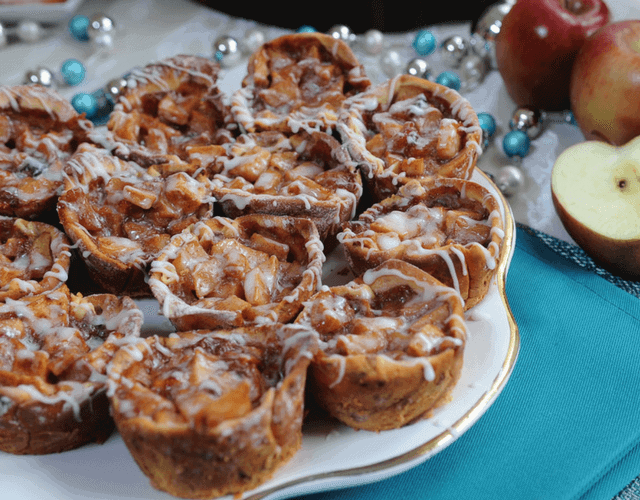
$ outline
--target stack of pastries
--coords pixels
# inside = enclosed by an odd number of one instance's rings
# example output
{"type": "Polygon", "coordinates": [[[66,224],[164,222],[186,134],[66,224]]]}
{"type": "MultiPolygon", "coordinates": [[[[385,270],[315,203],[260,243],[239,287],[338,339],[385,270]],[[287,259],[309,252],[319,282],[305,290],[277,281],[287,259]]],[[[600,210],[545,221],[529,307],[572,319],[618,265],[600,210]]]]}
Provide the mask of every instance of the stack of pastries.
{"type": "Polygon", "coordinates": [[[0,272],[0,449],[12,453],[51,453],[106,439],[115,423],[132,455],[154,487],[184,498],[209,498],[248,491],[266,480],[300,448],[306,397],[315,399],[309,407],[356,429],[379,432],[413,423],[447,402],[460,375],[466,341],[465,311],[482,301],[503,255],[504,222],[497,199],[486,189],[471,180],[480,151],[481,132],[475,112],[459,93],[426,80],[404,75],[374,86],[347,44],[322,33],[298,33],[268,42],[251,56],[241,88],[227,96],[218,88],[218,64],[198,56],[176,56],[133,71],[106,126],[96,127],[73,111],[55,92],[38,87],[0,87],[0,208],[3,212],[0,272]],[[140,336],[143,317],[133,298],[151,297],[176,330],[170,334],[140,336]],[[332,288],[323,284],[323,268],[329,251],[342,252],[354,278],[332,288]]]}

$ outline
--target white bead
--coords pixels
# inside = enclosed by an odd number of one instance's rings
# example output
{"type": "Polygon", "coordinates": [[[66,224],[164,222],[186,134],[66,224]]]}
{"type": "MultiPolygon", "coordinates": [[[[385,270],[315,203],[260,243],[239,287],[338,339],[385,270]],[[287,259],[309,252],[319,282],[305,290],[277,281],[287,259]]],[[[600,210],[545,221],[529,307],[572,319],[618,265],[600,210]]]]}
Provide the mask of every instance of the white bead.
{"type": "Polygon", "coordinates": [[[364,33],[364,49],[368,54],[375,55],[379,54],[382,50],[384,46],[384,36],[382,32],[378,30],[374,29],[370,29],[364,33]]]}
{"type": "Polygon", "coordinates": [[[214,57],[223,67],[228,68],[235,66],[240,61],[242,54],[236,40],[230,36],[227,35],[217,38],[213,45],[214,57]]]}
{"type": "Polygon", "coordinates": [[[405,72],[410,75],[425,79],[429,79],[431,73],[431,69],[428,63],[425,59],[419,58],[415,58],[408,63],[405,72]]]}
{"type": "Polygon", "coordinates": [[[350,45],[355,39],[355,34],[353,34],[350,28],[345,25],[339,24],[333,26],[328,32],[333,38],[341,40],[350,45]]]}
{"type": "Polygon", "coordinates": [[[96,14],[91,17],[89,26],[87,30],[88,36],[92,44],[101,49],[106,49],[108,50],[112,48],[114,44],[114,39],[116,26],[112,19],[105,15],[101,14],[96,14]]]}
{"type": "Polygon", "coordinates": [[[32,43],[37,41],[41,38],[42,34],[42,29],[40,25],[34,21],[24,20],[18,24],[16,33],[18,38],[23,42],[32,43]]]}
{"type": "Polygon", "coordinates": [[[397,75],[403,71],[404,67],[403,59],[401,55],[397,49],[393,48],[390,48],[382,52],[380,59],[380,65],[385,75],[391,78],[397,75]]]}
{"type": "Polygon", "coordinates": [[[460,68],[460,73],[465,91],[466,90],[471,90],[477,87],[483,80],[487,72],[488,65],[486,59],[476,54],[473,53],[466,56],[462,61],[460,68]]]}
{"type": "Polygon", "coordinates": [[[251,55],[256,51],[265,43],[266,39],[265,33],[258,28],[252,28],[246,32],[242,40],[241,44],[241,48],[243,52],[247,55],[251,55]]]}
{"type": "Polygon", "coordinates": [[[518,191],[524,187],[525,181],[525,177],[522,171],[518,168],[512,165],[508,165],[499,169],[499,170],[495,178],[495,183],[502,193],[507,197],[515,195],[518,191]]]}

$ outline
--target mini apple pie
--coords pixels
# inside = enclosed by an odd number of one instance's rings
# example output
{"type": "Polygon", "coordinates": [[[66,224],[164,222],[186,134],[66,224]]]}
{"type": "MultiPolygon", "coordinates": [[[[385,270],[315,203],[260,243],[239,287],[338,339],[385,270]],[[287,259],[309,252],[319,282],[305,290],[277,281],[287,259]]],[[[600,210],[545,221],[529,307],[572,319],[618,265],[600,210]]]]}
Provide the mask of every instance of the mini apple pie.
{"type": "Polygon", "coordinates": [[[334,239],[342,224],[353,218],[362,193],[362,182],[359,171],[347,152],[335,138],[323,132],[285,134],[275,131],[241,135],[235,142],[224,145],[225,151],[214,159],[207,170],[216,174],[212,176],[212,193],[225,214],[232,218],[251,213],[260,213],[308,218],[316,224],[322,240],[334,239]]]}
{"type": "Polygon", "coordinates": [[[53,226],[40,222],[0,216],[0,302],[4,302],[8,299],[15,299],[27,295],[33,295],[56,289],[67,281],[71,260],[71,250],[69,241],[65,234],[53,226]]]}
{"type": "Polygon", "coordinates": [[[197,223],[174,237],[151,264],[149,286],[160,304],[162,313],[173,323],[178,331],[206,328],[234,327],[269,322],[286,322],[294,318],[304,303],[321,285],[322,268],[325,258],[316,227],[312,222],[299,218],[254,214],[240,217],[234,220],[218,217],[197,223]]]}
{"type": "Polygon", "coordinates": [[[150,296],[150,291],[145,281],[148,264],[169,241],[170,237],[197,221],[212,216],[213,202],[208,185],[180,171],[163,177],[153,166],[146,170],[133,162],[124,161],[104,150],[84,143],[68,162],[65,188],[58,202],[59,217],[66,233],[77,247],[90,275],[104,290],[117,295],[150,296]]]}
{"type": "Polygon", "coordinates": [[[54,213],[58,193],[63,183],[63,162],[73,153],[80,142],[86,139],[88,132],[92,130],[92,124],[76,112],[69,102],[53,90],[37,85],[0,86],[0,215],[33,219],[46,216],[50,212],[54,213]]]}
{"type": "Polygon", "coordinates": [[[295,323],[317,330],[320,336],[320,350],[312,362],[310,373],[311,393],[330,414],[353,428],[378,431],[401,427],[429,414],[435,408],[447,402],[451,391],[460,376],[466,333],[462,300],[458,293],[415,266],[399,260],[390,260],[346,285],[324,288],[307,302],[295,323]]]}
{"type": "Polygon", "coordinates": [[[246,132],[273,130],[288,132],[297,132],[302,129],[330,131],[334,129],[344,100],[365,90],[372,85],[362,66],[346,43],[326,34],[314,32],[285,35],[266,43],[251,56],[248,65],[248,73],[242,83],[242,88],[233,94],[231,107],[234,118],[246,132]]]}
{"type": "Polygon", "coordinates": [[[142,322],[142,313],[131,299],[104,294],[85,297],[70,294],[65,284],[57,290],[15,300],[8,300],[0,306],[0,451],[16,454],[45,454],[65,451],[92,442],[104,442],[113,431],[114,423],[110,416],[107,394],[106,367],[119,347],[138,338],[142,322]]]}
{"type": "Polygon", "coordinates": [[[465,310],[472,307],[483,299],[487,292],[491,279],[495,274],[503,245],[504,225],[498,201],[489,191],[479,184],[461,179],[435,179],[428,183],[410,182],[404,185],[397,194],[386,199],[362,213],[358,219],[345,225],[338,238],[343,243],[347,260],[354,273],[359,275],[389,259],[401,259],[413,264],[434,276],[443,283],[456,289],[465,301],[465,310]]]}
{"type": "Polygon", "coordinates": [[[179,55],[149,65],[141,69],[134,70],[127,76],[127,84],[114,108],[107,125],[113,139],[119,143],[114,150],[115,154],[125,159],[135,161],[142,166],[158,165],[165,169],[191,170],[186,161],[189,149],[194,146],[224,143],[232,138],[233,134],[229,128],[230,115],[223,102],[223,95],[216,84],[220,66],[212,60],[197,56],[179,55]]]}
{"type": "Polygon", "coordinates": [[[348,112],[342,116],[338,129],[354,158],[361,166],[365,180],[375,200],[379,201],[396,192],[401,185],[412,179],[426,179],[436,177],[470,178],[482,149],[482,132],[475,112],[469,102],[452,89],[427,80],[407,75],[401,75],[349,100],[348,112]]]}
{"type": "Polygon", "coordinates": [[[251,490],[266,480],[297,451],[301,444],[304,395],[307,368],[317,349],[317,333],[293,325],[274,324],[224,331],[199,330],[161,337],[153,336],[124,348],[117,353],[109,370],[109,393],[117,428],[134,459],[155,488],[183,498],[211,498],[251,490]]]}

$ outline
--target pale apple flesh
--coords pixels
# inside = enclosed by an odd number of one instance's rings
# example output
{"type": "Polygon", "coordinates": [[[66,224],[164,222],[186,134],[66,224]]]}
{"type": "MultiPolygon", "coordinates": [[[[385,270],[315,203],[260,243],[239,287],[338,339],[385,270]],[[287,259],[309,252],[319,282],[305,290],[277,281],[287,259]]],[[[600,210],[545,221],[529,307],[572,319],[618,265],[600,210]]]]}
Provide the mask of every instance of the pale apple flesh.
{"type": "Polygon", "coordinates": [[[597,141],[584,142],[568,148],[557,158],[552,171],[551,186],[553,202],[559,217],[570,236],[590,255],[600,264],[614,273],[628,279],[640,280],[640,136],[626,145],[618,147],[597,141]]]}

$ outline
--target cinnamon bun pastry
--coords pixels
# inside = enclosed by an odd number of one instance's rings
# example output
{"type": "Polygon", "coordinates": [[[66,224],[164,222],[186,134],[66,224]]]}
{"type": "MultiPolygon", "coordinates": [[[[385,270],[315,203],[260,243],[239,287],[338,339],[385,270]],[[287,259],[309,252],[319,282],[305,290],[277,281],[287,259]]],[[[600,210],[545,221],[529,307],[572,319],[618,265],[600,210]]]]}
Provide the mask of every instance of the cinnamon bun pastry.
{"type": "Polygon", "coordinates": [[[461,296],[454,290],[445,286],[430,275],[410,264],[397,260],[389,260],[346,285],[329,288],[325,287],[307,302],[295,323],[317,331],[321,339],[320,348],[310,367],[310,392],[331,415],[353,428],[375,431],[397,428],[429,415],[432,410],[446,403],[460,375],[466,338],[466,330],[461,296]]]}
{"type": "Polygon", "coordinates": [[[30,219],[47,218],[50,212],[54,213],[58,194],[63,182],[63,165],[65,160],[73,154],[79,143],[87,140],[87,135],[92,129],[92,123],[76,112],[69,102],[55,91],[39,85],[20,85],[16,86],[0,86],[0,215],[30,219]]]}
{"type": "Polygon", "coordinates": [[[409,75],[400,75],[349,100],[346,112],[342,115],[338,129],[345,143],[362,169],[365,182],[369,188],[375,201],[379,201],[396,192],[400,186],[412,179],[416,180],[444,177],[470,179],[481,151],[482,133],[476,114],[470,103],[454,90],[430,81],[409,75]]]}
{"type": "Polygon", "coordinates": [[[285,35],[266,43],[251,56],[248,65],[248,71],[242,83],[242,87],[232,95],[232,113],[235,120],[247,133],[271,130],[296,133],[301,129],[331,131],[335,128],[339,113],[346,99],[369,88],[371,83],[362,66],[346,43],[326,34],[314,32],[285,35]]]}
{"type": "Polygon", "coordinates": [[[317,334],[293,325],[272,325],[230,330],[185,332],[164,337],[153,336],[122,349],[117,353],[109,369],[109,395],[117,428],[134,459],[155,488],[183,498],[211,498],[231,494],[236,495],[256,487],[267,479],[299,449],[301,443],[305,380],[309,363],[317,349],[317,334]]]}
{"type": "Polygon", "coordinates": [[[197,223],[174,237],[151,264],[149,286],[160,305],[161,313],[172,322],[178,331],[183,331],[201,328],[225,328],[272,322],[285,323],[293,319],[307,299],[317,290],[321,283],[322,268],[325,258],[317,230],[313,222],[300,218],[254,214],[232,219],[217,217],[197,223]]]}
{"type": "Polygon", "coordinates": [[[119,347],[138,338],[142,322],[142,314],[133,301],[126,297],[120,299],[112,295],[96,295],[84,297],[70,293],[64,285],[56,290],[13,301],[9,299],[0,306],[0,451],[16,454],[44,454],[60,452],[76,448],[90,442],[104,442],[113,430],[114,424],[109,414],[109,406],[106,394],[106,367],[119,347]]]}
{"type": "Polygon", "coordinates": [[[413,180],[404,185],[397,194],[386,199],[362,213],[358,219],[347,224],[337,238],[343,243],[347,260],[354,273],[359,275],[389,259],[402,259],[426,271],[448,286],[455,288],[465,301],[465,310],[474,306],[485,297],[492,278],[496,272],[503,246],[504,223],[497,199],[484,187],[474,182],[461,179],[442,178],[423,183],[413,180]]]}

